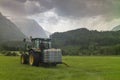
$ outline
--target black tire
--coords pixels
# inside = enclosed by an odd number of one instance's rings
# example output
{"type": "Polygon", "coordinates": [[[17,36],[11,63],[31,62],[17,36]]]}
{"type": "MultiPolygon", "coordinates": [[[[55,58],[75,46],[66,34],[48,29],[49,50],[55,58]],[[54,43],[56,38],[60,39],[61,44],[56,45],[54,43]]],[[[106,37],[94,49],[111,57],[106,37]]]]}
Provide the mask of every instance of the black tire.
{"type": "Polygon", "coordinates": [[[38,53],[34,53],[32,50],[29,54],[29,65],[34,66],[39,66],[39,54],[38,53]]]}
{"type": "Polygon", "coordinates": [[[52,66],[57,66],[57,64],[55,63],[53,63],[52,66]]]}
{"type": "Polygon", "coordinates": [[[23,64],[28,64],[28,55],[26,54],[22,54],[21,57],[20,61],[22,65],[23,64]]]}

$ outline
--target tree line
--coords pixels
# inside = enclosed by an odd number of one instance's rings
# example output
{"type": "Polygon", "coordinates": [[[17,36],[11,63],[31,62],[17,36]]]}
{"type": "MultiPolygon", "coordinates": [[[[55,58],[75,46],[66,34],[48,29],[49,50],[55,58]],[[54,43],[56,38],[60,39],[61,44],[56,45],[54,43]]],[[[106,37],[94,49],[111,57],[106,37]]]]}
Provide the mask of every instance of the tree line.
{"type": "Polygon", "coordinates": [[[61,48],[63,52],[63,55],[120,55],[120,31],[103,31],[89,30],[85,28],[81,28],[81,29],[74,30],[61,33],[58,33],[58,32],[51,35],[52,41],[52,46],[56,48],[61,48]]]}

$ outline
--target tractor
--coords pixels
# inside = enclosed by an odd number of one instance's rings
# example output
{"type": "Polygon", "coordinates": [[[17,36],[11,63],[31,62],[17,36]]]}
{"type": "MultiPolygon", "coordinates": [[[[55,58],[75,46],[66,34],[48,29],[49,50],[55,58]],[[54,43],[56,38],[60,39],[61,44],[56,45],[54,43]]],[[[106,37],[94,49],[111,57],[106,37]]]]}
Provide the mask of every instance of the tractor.
{"type": "Polygon", "coordinates": [[[61,49],[55,49],[51,47],[51,39],[37,38],[31,38],[31,40],[28,44],[25,38],[24,41],[23,39],[25,46],[24,52],[21,54],[21,61],[20,59],[22,65],[23,64],[28,64],[32,66],[40,66],[38,65],[43,64],[47,65],[56,66],[58,64],[62,64],[62,54],[61,49]]]}

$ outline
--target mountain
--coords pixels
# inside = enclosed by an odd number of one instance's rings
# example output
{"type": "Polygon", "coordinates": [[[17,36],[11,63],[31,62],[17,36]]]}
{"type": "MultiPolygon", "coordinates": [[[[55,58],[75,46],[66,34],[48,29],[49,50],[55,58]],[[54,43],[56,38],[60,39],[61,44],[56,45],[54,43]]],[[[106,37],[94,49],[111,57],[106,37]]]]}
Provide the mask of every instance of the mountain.
{"type": "Polygon", "coordinates": [[[34,20],[30,19],[16,19],[18,20],[13,20],[13,21],[20,30],[28,37],[32,36],[34,38],[48,38],[47,34],[46,33],[42,27],[34,20]]]}
{"type": "Polygon", "coordinates": [[[120,25],[119,25],[115,27],[111,30],[114,31],[119,31],[120,29],[120,25]]]}
{"type": "Polygon", "coordinates": [[[87,29],[83,28],[80,29],[74,30],[73,30],[65,32],[59,33],[58,32],[51,35],[52,41],[52,46],[56,48],[61,48],[63,50],[63,54],[72,55],[87,55],[91,54],[91,55],[95,54],[99,55],[100,54],[104,55],[103,54],[107,55],[105,54],[119,54],[120,48],[120,31],[102,31],[100,32],[95,30],[91,30],[91,31],[87,29]]]}
{"type": "Polygon", "coordinates": [[[105,31],[101,32],[97,31],[91,31],[87,29],[84,28],[80,28],[82,29],[73,30],[61,33],[56,33],[52,34],[51,38],[52,38],[55,43],[54,44],[56,48],[56,46],[61,47],[69,45],[78,45],[83,46],[88,45],[92,43],[94,43],[100,46],[108,45],[112,45],[115,44],[120,43],[120,31],[115,32],[113,31],[105,31]]]}
{"type": "Polygon", "coordinates": [[[0,43],[8,41],[22,41],[24,37],[25,38],[26,37],[16,26],[16,25],[9,20],[0,13],[0,43]]]}

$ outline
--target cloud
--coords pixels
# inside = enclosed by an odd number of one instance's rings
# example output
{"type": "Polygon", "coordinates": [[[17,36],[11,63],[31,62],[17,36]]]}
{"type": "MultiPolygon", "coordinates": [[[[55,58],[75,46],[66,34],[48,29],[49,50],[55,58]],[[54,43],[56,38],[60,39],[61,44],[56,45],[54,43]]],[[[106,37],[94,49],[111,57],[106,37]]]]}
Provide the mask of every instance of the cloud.
{"type": "Polygon", "coordinates": [[[54,4],[55,2],[56,10],[56,11],[59,15],[66,16],[80,17],[93,16],[104,14],[107,12],[105,11],[108,11],[107,7],[110,6],[106,3],[108,2],[104,2],[107,0],[102,1],[104,0],[71,0],[67,1],[69,0],[64,0],[60,1],[62,0],[56,0],[54,3],[54,0],[53,1],[54,4]]]}
{"type": "Polygon", "coordinates": [[[13,0],[16,1],[23,3],[27,1],[28,0],[13,0]]]}
{"type": "Polygon", "coordinates": [[[0,10],[3,14],[11,16],[19,17],[24,16],[28,16],[43,12],[44,12],[44,11],[43,7],[39,5],[39,3],[35,1],[23,0],[0,0],[0,10]]]}
{"type": "Polygon", "coordinates": [[[1,10],[0,11],[4,14],[8,16],[8,15],[12,16],[11,15],[15,16],[16,15],[27,15],[25,13],[24,4],[13,0],[14,1],[6,0],[0,0],[0,8],[1,10]]]}
{"type": "MultiPolygon", "coordinates": [[[[46,11],[54,8],[56,13],[60,16],[72,18],[87,17],[95,16],[104,15],[104,17],[111,17],[108,19],[113,18],[116,16],[120,17],[118,16],[120,16],[119,12],[120,2],[119,0],[34,0],[35,1],[39,3],[45,10],[43,11],[46,11]]],[[[34,1],[32,0],[30,0],[32,1],[34,1]]]]}
{"type": "Polygon", "coordinates": [[[56,13],[60,16],[68,17],[70,18],[74,17],[72,18],[83,17],[87,17],[100,15],[104,15],[108,17],[108,15],[113,16],[115,14],[116,14],[118,15],[116,16],[120,15],[116,13],[118,13],[119,8],[117,7],[120,7],[120,1],[118,0],[0,0],[0,8],[1,6],[4,10],[5,9],[9,10],[9,12],[15,15],[15,14],[22,15],[31,15],[38,14],[44,12],[45,12],[54,8],[56,13]]]}
{"type": "Polygon", "coordinates": [[[119,12],[120,6],[120,0],[0,0],[0,11],[5,15],[13,17],[31,17],[34,19],[44,27],[44,29],[45,29],[51,32],[60,31],[65,31],[78,28],[85,27],[89,29],[106,30],[107,30],[111,29],[110,25],[115,26],[112,24],[118,24],[120,21],[119,19],[120,17],[120,10],[119,12]],[[119,21],[115,21],[118,20],[119,20],[119,21]]]}

